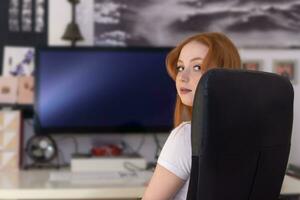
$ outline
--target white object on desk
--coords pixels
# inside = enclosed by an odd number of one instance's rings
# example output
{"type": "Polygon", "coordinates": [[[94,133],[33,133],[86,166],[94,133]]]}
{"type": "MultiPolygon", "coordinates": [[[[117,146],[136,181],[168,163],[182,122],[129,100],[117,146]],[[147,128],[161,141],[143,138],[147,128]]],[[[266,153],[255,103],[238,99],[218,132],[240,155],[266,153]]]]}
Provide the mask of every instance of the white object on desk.
{"type": "Polygon", "coordinates": [[[151,177],[152,176],[152,172],[148,171],[122,171],[118,172],[116,171],[98,172],[81,172],[59,171],[54,171],[49,174],[49,181],[56,182],[60,182],[67,181],[71,183],[78,184],[131,184],[129,183],[143,184],[147,182],[151,177]]]}
{"type": "Polygon", "coordinates": [[[113,171],[128,171],[128,169],[136,170],[138,170],[136,169],[145,170],[147,165],[147,161],[142,157],[138,155],[133,155],[114,156],[92,157],[73,157],[71,160],[71,171],[74,172],[92,172],[113,171]]]}

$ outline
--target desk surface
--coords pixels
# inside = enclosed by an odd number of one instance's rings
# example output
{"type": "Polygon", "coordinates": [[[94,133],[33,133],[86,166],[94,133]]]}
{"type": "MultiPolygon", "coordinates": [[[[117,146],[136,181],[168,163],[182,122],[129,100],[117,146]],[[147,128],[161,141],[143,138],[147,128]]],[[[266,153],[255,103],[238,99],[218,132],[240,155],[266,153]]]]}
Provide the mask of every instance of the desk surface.
{"type": "Polygon", "coordinates": [[[143,194],[147,180],[142,181],[141,179],[137,180],[133,178],[131,179],[126,179],[115,182],[110,181],[98,183],[88,183],[81,184],[68,181],[49,181],[51,171],[47,170],[26,170],[28,171],[12,172],[0,172],[0,199],[135,199],[140,198],[143,194]]]}
{"type": "MultiPolygon", "coordinates": [[[[50,170],[27,170],[29,171],[11,172],[0,172],[0,199],[137,199],[142,197],[147,181],[126,180],[126,182],[93,184],[75,184],[67,181],[63,182],[64,181],[53,182],[49,180],[50,170]]],[[[281,194],[300,194],[300,180],[293,178],[289,176],[285,176],[284,182],[282,188],[281,194]]]]}

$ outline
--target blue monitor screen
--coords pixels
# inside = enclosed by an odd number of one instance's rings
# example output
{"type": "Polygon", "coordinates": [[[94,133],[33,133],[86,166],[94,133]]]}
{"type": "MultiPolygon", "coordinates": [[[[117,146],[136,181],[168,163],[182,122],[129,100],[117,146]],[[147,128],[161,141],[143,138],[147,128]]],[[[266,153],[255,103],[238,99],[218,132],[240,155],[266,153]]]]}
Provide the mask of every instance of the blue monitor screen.
{"type": "Polygon", "coordinates": [[[141,132],[161,132],[168,131],[172,128],[176,94],[174,81],[168,76],[165,65],[165,59],[169,49],[159,48],[147,49],[137,48],[133,49],[127,48],[114,49],[104,48],[80,48],[76,49],[66,48],[48,48],[44,49],[40,49],[37,56],[35,114],[35,125],[37,133],[53,133],[68,132],[72,133],[81,132],[141,132]]]}

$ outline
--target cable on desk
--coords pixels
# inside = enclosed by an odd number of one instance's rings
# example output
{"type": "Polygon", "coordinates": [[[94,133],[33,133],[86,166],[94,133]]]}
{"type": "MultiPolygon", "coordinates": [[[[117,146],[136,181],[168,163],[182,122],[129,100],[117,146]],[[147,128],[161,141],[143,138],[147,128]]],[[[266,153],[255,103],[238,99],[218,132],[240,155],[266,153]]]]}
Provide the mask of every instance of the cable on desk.
{"type": "Polygon", "coordinates": [[[134,163],[128,162],[124,162],[124,168],[128,169],[127,170],[132,172],[137,171],[144,171],[145,169],[139,167],[139,166],[132,164],[134,163]]]}
{"type": "Polygon", "coordinates": [[[146,138],[145,134],[143,134],[138,146],[136,149],[134,149],[129,145],[128,144],[124,139],[122,139],[121,144],[123,147],[123,148],[125,151],[129,149],[130,150],[129,153],[138,154],[139,154],[139,153],[143,146],[145,142],[145,138],[146,138]]]}

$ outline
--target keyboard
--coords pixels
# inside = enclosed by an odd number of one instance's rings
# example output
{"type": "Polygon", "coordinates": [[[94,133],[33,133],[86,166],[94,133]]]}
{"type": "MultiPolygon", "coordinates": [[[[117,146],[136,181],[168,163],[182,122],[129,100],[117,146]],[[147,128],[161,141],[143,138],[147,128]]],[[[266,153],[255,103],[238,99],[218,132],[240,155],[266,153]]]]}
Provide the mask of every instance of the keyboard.
{"type": "Polygon", "coordinates": [[[115,172],[117,171],[109,172],[80,172],[60,171],[54,171],[49,173],[49,181],[52,182],[69,182],[73,184],[125,184],[127,185],[131,183],[134,184],[143,184],[147,183],[150,179],[153,173],[154,172],[148,171],[129,171],[115,172]]]}

